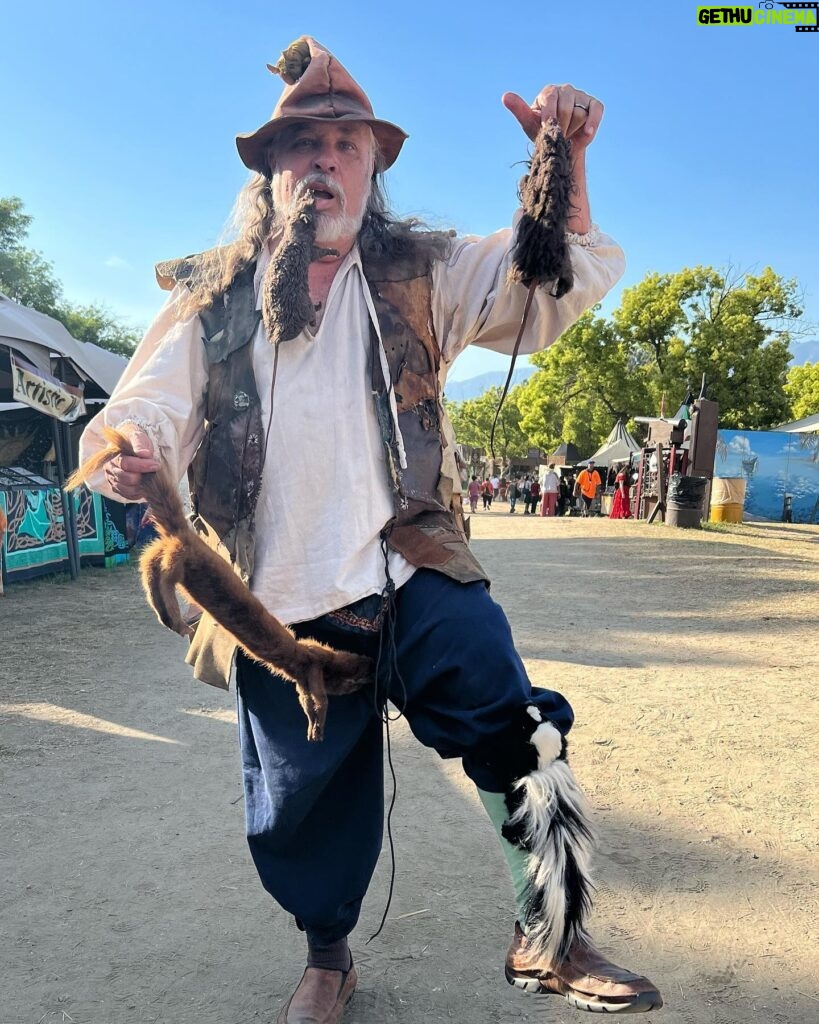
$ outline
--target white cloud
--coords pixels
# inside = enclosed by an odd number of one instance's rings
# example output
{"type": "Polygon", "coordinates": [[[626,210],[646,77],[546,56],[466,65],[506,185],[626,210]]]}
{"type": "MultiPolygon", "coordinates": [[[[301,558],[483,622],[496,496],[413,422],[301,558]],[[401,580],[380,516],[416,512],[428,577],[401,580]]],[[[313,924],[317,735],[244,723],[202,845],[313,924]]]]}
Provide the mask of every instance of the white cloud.
{"type": "Polygon", "coordinates": [[[733,451],[743,455],[750,455],[751,453],[750,442],[746,436],[738,435],[731,440],[729,447],[733,451]]]}
{"type": "Polygon", "coordinates": [[[104,263],[105,266],[115,269],[131,269],[130,264],[124,259],[115,255],[108,258],[104,263]]]}

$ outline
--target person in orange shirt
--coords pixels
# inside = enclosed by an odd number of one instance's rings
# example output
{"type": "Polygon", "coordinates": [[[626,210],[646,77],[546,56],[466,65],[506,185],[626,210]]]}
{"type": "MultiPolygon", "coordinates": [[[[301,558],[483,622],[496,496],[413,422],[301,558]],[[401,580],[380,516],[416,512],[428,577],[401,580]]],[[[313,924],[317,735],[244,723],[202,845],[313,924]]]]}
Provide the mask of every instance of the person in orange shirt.
{"type": "Polygon", "coordinates": [[[593,460],[589,460],[587,464],[587,468],[581,471],[577,478],[576,487],[579,491],[583,504],[583,515],[588,515],[592,503],[597,496],[602,486],[602,482],[599,474],[595,468],[595,464],[593,460]]]}

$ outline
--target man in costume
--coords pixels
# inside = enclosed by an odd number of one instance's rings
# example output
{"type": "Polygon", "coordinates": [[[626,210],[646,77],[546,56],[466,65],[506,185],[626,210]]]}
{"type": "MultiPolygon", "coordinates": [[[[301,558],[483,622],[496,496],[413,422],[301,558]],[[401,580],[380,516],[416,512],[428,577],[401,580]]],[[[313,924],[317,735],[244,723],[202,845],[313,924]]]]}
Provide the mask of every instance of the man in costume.
{"type": "MultiPolygon", "coordinates": [[[[172,293],[105,408],[82,438],[84,457],[99,449],[106,423],[128,433],[136,454],[115,458],[93,483],[112,497],[139,500],[144,476],[164,460],[179,477],[188,468],[195,527],[234,567],[268,609],[297,633],[374,659],[375,684],[348,695],[331,697],[324,741],[310,744],[294,689],[236,651],[236,642],[204,612],[186,658],[199,679],[225,688],[235,663],[248,842],[262,883],[307,934],[307,969],[278,1018],[279,1024],[328,1024],[339,1020],[357,982],[348,942],[379,855],[383,824],[382,715],[388,698],[404,712],[416,737],[445,757],[460,757],[499,834],[514,881],[519,920],[505,966],[507,981],[525,991],[560,993],[581,1009],[646,1011],[663,1003],[650,981],[607,962],[588,937],[590,829],[582,796],[566,760],[566,740],[574,715],[561,694],[532,688],[512,642],[508,621],[488,593],[487,578],[468,546],[452,432],[441,403],[442,384],[453,359],[470,343],[512,353],[528,290],[508,279],[515,228],[484,238],[457,239],[390,216],[380,176],[396,160],[407,134],[375,116],[366,94],[338,60],[316,40],[302,36],[272,69],[286,84],[269,122],[236,140],[241,159],[255,173],[238,199],[236,240],[204,254],[158,265],[158,280],[172,293]],[[341,501],[293,503],[292,486],[317,474],[341,501]]],[[[509,93],[503,101],[533,141],[546,121],[556,121],[570,142],[574,190],[567,228],[574,288],[558,300],[545,286],[534,287],[521,352],[544,348],[608,291],[624,270],[621,250],[591,224],[585,181],[585,152],[603,117],[600,101],[570,86],[546,87],[531,106],[509,93]]]]}
{"type": "Polygon", "coordinates": [[[593,460],[589,460],[586,467],[578,474],[576,486],[583,504],[583,514],[587,516],[592,505],[601,490],[602,482],[593,460]]]}

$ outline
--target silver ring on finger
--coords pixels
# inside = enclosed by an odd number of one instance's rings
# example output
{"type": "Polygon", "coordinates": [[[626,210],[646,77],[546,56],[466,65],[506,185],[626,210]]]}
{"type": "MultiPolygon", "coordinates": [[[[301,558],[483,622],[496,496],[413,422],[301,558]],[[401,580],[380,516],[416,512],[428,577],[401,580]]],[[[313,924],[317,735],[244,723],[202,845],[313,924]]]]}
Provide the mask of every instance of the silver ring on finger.
{"type": "Polygon", "coordinates": [[[590,109],[590,105],[585,105],[581,103],[576,103],[574,103],[574,108],[579,108],[587,112],[588,113],[590,109]]]}

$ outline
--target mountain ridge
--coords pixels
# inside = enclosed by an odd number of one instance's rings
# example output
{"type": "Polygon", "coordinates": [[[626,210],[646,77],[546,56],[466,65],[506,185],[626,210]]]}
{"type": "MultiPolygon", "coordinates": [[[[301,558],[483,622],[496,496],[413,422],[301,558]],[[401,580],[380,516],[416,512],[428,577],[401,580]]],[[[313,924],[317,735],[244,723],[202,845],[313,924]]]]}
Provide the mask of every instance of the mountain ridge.
{"type": "Polygon", "coordinates": [[[791,342],[792,359],[788,365],[792,366],[802,365],[819,361],[819,339],[812,339],[799,342],[791,342]]]}
{"type": "MultiPolygon", "coordinates": [[[[491,388],[504,386],[508,371],[489,371],[460,381],[447,381],[444,390],[446,399],[453,402],[460,402],[476,398],[491,388]]],[[[510,387],[518,385],[526,380],[535,373],[537,368],[530,365],[516,367],[510,387]]]]}

